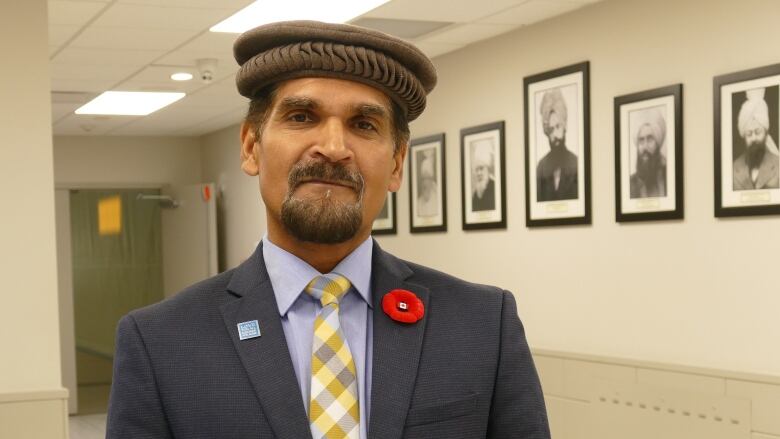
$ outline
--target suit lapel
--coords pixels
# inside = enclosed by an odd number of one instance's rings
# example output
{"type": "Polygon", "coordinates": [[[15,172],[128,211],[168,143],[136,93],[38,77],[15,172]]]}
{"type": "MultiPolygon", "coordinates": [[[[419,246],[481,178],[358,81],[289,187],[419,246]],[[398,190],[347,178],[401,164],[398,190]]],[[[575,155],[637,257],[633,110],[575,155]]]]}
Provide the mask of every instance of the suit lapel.
{"type": "Polygon", "coordinates": [[[297,382],[282,326],[275,298],[262,256],[262,248],[260,245],[251,258],[237,268],[227,288],[237,298],[221,307],[225,325],[256,392],[264,413],[275,434],[279,438],[299,439],[311,437],[308,419],[301,397],[300,387],[297,382]],[[261,337],[239,340],[237,324],[253,320],[258,320],[261,333],[261,337]]]}
{"type": "Polygon", "coordinates": [[[738,186],[742,189],[753,188],[753,184],[744,154],[736,160],[738,160],[737,164],[733,167],[734,173],[734,180],[738,182],[738,186]]]}
{"type": "Polygon", "coordinates": [[[394,289],[405,289],[413,292],[421,299],[427,312],[429,308],[429,293],[426,288],[404,281],[413,273],[404,263],[381,250],[375,241],[372,268],[373,322],[373,347],[371,405],[368,439],[396,439],[401,437],[406,417],[411,401],[417,374],[427,317],[413,324],[406,324],[394,321],[383,312],[381,303],[384,295],[394,289]]]}

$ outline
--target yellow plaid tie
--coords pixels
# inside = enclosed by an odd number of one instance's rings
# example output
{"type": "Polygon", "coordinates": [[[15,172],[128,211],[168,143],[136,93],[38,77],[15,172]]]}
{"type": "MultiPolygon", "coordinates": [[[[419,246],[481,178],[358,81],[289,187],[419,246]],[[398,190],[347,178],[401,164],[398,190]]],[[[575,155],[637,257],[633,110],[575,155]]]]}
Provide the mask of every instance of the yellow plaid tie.
{"type": "Polygon", "coordinates": [[[349,280],[337,274],[327,274],[313,279],[306,288],[306,292],[321,302],[322,308],[315,320],[312,353],[311,369],[312,373],[309,418],[313,439],[326,439],[359,438],[359,407],[355,364],[346,340],[340,327],[339,316],[339,301],[350,288],[349,280]]]}

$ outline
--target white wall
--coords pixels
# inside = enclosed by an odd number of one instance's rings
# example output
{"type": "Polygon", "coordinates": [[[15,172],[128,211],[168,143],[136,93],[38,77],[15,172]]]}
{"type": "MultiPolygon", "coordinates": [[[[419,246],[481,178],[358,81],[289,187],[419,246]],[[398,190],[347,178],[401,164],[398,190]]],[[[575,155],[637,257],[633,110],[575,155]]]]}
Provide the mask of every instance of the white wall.
{"type": "MultiPolygon", "coordinates": [[[[471,280],[503,286],[515,293],[533,347],[749,372],[780,375],[780,327],[777,323],[780,295],[773,279],[780,240],[778,217],[723,219],[713,218],[713,174],[712,78],[716,75],[780,62],[776,27],[780,3],[768,0],[727,1],[723,0],[610,0],[435,58],[440,80],[424,115],[412,125],[413,138],[446,131],[449,232],[413,236],[409,234],[407,184],[398,196],[399,235],[378,238],[384,249],[471,280]],[[524,226],[523,80],[525,76],[586,60],[591,62],[591,128],[593,226],[529,229],[524,226]],[[684,83],[685,221],[618,225],[614,220],[613,97],[676,83],[684,83]],[[459,129],[499,120],[506,120],[508,230],[464,233],[461,229],[459,129]]],[[[203,138],[203,175],[223,184],[223,244],[228,268],[241,262],[265,227],[256,180],[243,176],[239,171],[237,126],[203,138]]]]}
{"type": "Polygon", "coordinates": [[[266,226],[265,210],[260,196],[258,179],[249,177],[241,171],[239,155],[240,149],[239,126],[235,125],[202,137],[201,155],[203,164],[202,173],[204,181],[216,183],[218,197],[217,218],[219,232],[218,241],[220,266],[220,270],[235,267],[250,255],[265,232],[266,226]]]}
{"type": "Polygon", "coordinates": [[[18,68],[0,69],[0,152],[0,185],[3,189],[0,234],[0,278],[2,282],[0,299],[0,437],[51,438],[67,437],[66,394],[61,385],[54,208],[54,191],[50,107],[46,0],[31,0],[22,2],[0,2],[0,52],[18,68]]]}
{"type": "Polygon", "coordinates": [[[135,184],[151,185],[172,184],[193,184],[201,182],[201,174],[200,143],[198,138],[186,137],[135,137],[113,136],[56,136],[54,140],[54,166],[55,182],[58,187],[90,186],[97,187],[107,184],[118,184],[124,187],[135,184]]]}
{"type": "Polygon", "coordinates": [[[515,292],[531,343],[535,347],[760,373],[780,374],[779,326],[780,289],[774,279],[780,246],[779,217],[720,219],[713,218],[713,116],[712,76],[780,62],[776,26],[780,5],[777,1],[608,0],[564,16],[523,29],[435,59],[441,82],[430,98],[429,109],[413,126],[413,137],[445,131],[447,136],[448,234],[411,236],[408,232],[408,186],[399,195],[400,236],[383,240],[384,246],[394,252],[472,280],[504,286],[515,292]],[[593,226],[529,229],[524,226],[523,77],[585,60],[591,63],[591,129],[593,226]],[[619,225],[615,223],[614,188],[613,97],[676,83],[684,83],[685,221],[619,225]],[[506,120],[508,230],[465,233],[461,230],[459,129],[498,120],[506,120]]]}

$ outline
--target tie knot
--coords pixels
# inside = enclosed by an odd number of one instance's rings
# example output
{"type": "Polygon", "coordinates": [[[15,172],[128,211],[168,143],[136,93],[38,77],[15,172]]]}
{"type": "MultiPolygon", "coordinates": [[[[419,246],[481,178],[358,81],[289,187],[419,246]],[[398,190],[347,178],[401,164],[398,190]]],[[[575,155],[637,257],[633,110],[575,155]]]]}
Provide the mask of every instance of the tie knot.
{"type": "Polygon", "coordinates": [[[313,297],[321,302],[323,307],[334,303],[338,304],[339,300],[349,291],[351,284],[347,278],[338,274],[332,273],[315,277],[307,286],[305,291],[313,297]]]}

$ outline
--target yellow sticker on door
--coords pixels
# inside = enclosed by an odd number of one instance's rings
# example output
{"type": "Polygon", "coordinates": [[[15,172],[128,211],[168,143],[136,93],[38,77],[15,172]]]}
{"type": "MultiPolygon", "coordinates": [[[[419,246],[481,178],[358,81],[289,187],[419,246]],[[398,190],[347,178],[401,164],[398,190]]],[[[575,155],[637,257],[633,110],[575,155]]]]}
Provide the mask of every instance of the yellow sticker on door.
{"type": "Polygon", "coordinates": [[[121,233],[121,197],[117,195],[100,199],[98,202],[98,232],[100,236],[117,235],[121,233]]]}

